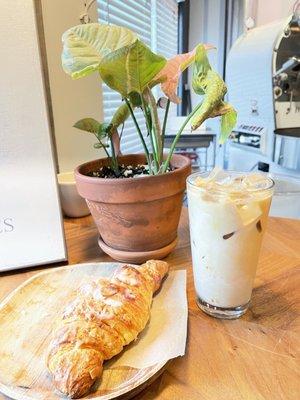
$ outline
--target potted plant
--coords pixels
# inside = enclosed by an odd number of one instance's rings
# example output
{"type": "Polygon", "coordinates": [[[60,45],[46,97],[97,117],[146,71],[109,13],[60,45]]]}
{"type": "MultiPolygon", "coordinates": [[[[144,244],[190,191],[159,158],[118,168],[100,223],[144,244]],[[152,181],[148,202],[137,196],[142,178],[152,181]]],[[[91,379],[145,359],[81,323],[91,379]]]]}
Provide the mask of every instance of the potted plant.
{"type": "Polygon", "coordinates": [[[152,52],[132,31],[120,26],[92,23],[74,26],[63,34],[63,43],[62,64],[65,72],[73,78],[81,78],[95,72],[111,88],[119,93],[123,101],[109,123],[99,122],[91,118],[82,119],[75,124],[76,128],[95,134],[97,141],[95,147],[104,149],[107,157],[80,165],[74,172],[79,193],[87,202],[100,234],[99,245],[107,253],[117,260],[132,262],[141,262],[152,257],[159,258],[164,257],[175,247],[186,177],[190,172],[190,161],[184,157],[173,153],[180,135],[187,124],[191,121],[191,129],[195,130],[208,118],[221,116],[221,130],[220,141],[224,142],[236,122],[236,111],[223,100],[226,90],[225,84],[219,75],[211,68],[206,53],[207,48],[212,47],[200,44],[191,52],[179,55],[169,60],[152,52]],[[169,107],[171,101],[176,103],[180,101],[176,94],[180,73],[193,64],[193,75],[192,82],[193,90],[202,97],[201,101],[188,116],[178,131],[168,154],[163,153],[169,107]],[[120,155],[120,135],[118,130],[130,116],[134,120],[137,134],[143,146],[144,154],[120,155]],[[167,99],[162,125],[158,117],[157,102],[151,90],[159,84],[167,99]],[[143,133],[134,114],[137,108],[142,109],[145,119],[147,131],[143,133]]]}

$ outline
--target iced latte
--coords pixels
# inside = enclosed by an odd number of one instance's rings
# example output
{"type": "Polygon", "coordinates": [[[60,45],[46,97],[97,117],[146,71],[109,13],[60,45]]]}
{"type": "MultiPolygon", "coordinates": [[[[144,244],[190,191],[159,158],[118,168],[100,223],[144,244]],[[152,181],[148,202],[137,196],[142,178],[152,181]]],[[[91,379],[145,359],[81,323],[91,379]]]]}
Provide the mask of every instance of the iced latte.
{"type": "Polygon", "coordinates": [[[245,174],[214,169],[211,173],[197,173],[190,176],[187,181],[188,204],[195,290],[199,307],[208,314],[222,318],[237,318],[246,312],[250,300],[263,236],[266,226],[273,190],[274,182],[268,176],[256,173],[245,174]]]}

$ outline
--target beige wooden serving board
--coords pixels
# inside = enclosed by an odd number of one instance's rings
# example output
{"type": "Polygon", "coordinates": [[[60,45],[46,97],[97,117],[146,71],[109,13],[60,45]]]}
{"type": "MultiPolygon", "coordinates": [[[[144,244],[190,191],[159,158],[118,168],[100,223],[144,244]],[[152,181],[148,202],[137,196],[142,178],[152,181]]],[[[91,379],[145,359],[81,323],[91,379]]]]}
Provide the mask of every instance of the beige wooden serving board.
{"type": "MultiPolygon", "coordinates": [[[[48,400],[61,399],[62,395],[54,391],[50,378],[45,368],[45,355],[51,336],[51,332],[57,316],[62,310],[74,289],[75,289],[88,279],[96,279],[101,276],[108,276],[121,264],[113,263],[92,263],[51,269],[40,273],[25,282],[9,295],[0,305],[0,391],[11,398],[19,400],[48,400]]],[[[127,367],[113,367],[113,362],[109,361],[106,366],[101,380],[94,391],[84,398],[104,400],[118,398],[130,398],[151,383],[164,369],[166,363],[160,363],[148,368],[138,369],[127,367]]]]}

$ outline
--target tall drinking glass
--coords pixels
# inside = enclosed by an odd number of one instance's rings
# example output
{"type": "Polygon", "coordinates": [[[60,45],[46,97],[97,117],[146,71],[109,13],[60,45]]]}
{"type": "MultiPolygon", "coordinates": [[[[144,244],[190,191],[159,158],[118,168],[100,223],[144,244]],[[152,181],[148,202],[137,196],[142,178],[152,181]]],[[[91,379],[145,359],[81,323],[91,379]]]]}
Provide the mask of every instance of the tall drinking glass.
{"type": "Polygon", "coordinates": [[[214,317],[229,319],[238,318],[246,312],[250,301],[262,240],[265,230],[273,192],[274,181],[267,176],[256,173],[248,174],[229,171],[215,170],[210,173],[194,173],[188,177],[187,182],[188,205],[194,280],[198,306],[201,310],[214,317]]]}

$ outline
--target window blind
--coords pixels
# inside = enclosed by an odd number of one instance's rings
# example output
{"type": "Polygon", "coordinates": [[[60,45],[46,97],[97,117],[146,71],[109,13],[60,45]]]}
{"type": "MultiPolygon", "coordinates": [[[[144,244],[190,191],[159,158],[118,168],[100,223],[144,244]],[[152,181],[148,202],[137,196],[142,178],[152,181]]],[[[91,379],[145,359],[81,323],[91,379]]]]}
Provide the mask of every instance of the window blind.
{"type": "MultiPolygon", "coordinates": [[[[178,38],[177,27],[178,21],[177,0],[97,0],[99,22],[124,26],[136,32],[141,40],[151,48],[155,52],[169,58],[177,54],[177,44],[178,38]]],[[[125,123],[121,144],[121,149],[123,154],[142,152],[143,149],[134,124],[130,116],[125,123]]],[[[105,121],[109,122],[117,108],[122,103],[120,95],[103,83],[103,108],[105,121]]],[[[135,115],[147,143],[146,128],[142,111],[135,108],[135,115]]],[[[176,105],[171,105],[169,113],[170,117],[177,114],[176,105]]],[[[157,87],[154,92],[156,97],[163,95],[157,87]]],[[[159,110],[159,115],[162,121],[164,110],[159,110]]]]}
{"type": "MultiPolygon", "coordinates": [[[[177,54],[178,48],[178,6],[177,1],[171,0],[156,0],[156,52],[162,55],[168,59],[172,57],[177,54]]],[[[177,117],[177,105],[171,102],[168,117],[168,121],[170,121],[172,117],[177,117]]],[[[158,112],[161,122],[164,116],[164,110],[160,109],[158,112]]],[[[158,86],[157,89],[157,97],[163,96],[163,94],[158,86]]]]}

